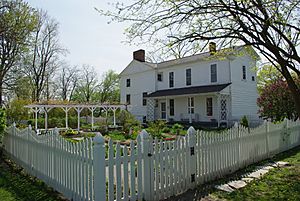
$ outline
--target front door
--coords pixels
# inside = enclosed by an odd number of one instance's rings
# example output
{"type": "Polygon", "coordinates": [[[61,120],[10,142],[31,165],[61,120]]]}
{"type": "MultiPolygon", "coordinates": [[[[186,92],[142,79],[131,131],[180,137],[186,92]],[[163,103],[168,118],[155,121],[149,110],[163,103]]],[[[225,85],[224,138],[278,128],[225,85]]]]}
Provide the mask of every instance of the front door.
{"type": "Polygon", "coordinates": [[[161,102],[161,119],[166,119],[166,102],[161,102]]]}

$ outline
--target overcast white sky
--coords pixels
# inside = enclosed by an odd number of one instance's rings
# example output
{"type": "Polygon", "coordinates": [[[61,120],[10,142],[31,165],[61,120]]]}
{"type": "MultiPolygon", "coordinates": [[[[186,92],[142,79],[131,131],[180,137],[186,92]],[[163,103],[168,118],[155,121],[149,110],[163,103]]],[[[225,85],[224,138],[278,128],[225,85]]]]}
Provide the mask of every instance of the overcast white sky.
{"type": "Polygon", "coordinates": [[[107,3],[115,2],[115,0],[35,0],[26,0],[30,5],[37,8],[41,8],[47,11],[49,15],[57,20],[60,24],[60,40],[63,46],[68,49],[70,53],[66,56],[65,60],[73,65],[90,64],[101,74],[109,69],[112,69],[119,72],[128,65],[132,58],[132,52],[143,47],[130,46],[121,42],[126,40],[124,33],[125,24],[116,23],[106,24],[109,20],[108,18],[100,15],[94,8],[105,9],[113,8],[107,3]]]}

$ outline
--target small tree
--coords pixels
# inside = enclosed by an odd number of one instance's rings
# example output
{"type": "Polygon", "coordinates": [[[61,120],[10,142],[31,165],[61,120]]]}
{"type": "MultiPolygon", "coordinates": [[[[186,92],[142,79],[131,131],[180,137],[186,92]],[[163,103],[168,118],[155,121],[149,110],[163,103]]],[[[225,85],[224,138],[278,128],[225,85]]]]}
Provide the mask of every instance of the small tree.
{"type": "Polygon", "coordinates": [[[245,116],[243,116],[240,122],[241,125],[247,128],[249,127],[249,123],[247,117],[245,116]]]}
{"type": "Polygon", "coordinates": [[[6,114],[4,109],[0,109],[0,159],[2,156],[2,142],[4,134],[4,130],[6,126],[6,114]]]}
{"type": "MultiPolygon", "coordinates": [[[[258,106],[260,107],[259,112],[263,118],[269,118],[273,121],[282,121],[284,118],[293,119],[297,118],[297,113],[295,103],[291,100],[293,100],[291,91],[290,91],[286,82],[287,81],[281,80],[283,79],[278,79],[278,80],[265,86],[262,90],[261,94],[257,101],[258,106]]],[[[297,81],[298,85],[300,85],[299,78],[297,81]]]]}

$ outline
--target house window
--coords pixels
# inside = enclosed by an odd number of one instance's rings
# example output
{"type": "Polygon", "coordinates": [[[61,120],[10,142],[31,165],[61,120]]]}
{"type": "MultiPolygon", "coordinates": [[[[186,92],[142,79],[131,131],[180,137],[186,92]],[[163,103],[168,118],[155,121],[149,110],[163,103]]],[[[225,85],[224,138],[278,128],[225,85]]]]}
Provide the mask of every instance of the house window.
{"type": "Polygon", "coordinates": [[[157,81],[163,81],[163,73],[161,72],[162,73],[158,73],[157,76],[157,81]]]}
{"type": "Polygon", "coordinates": [[[255,81],[255,76],[252,76],[252,81],[255,81]]]}
{"type": "Polygon", "coordinates": [[[217,64],[212,64],[210,69],[211,73],[211,82],[217,82],[217,64]]]}
{"type": "Polygon", "coordinates": [[[212,98],[207,98],[206,101],[207,112],[207,116],[212,116],[213,114],[213,104],[212,106],[213,102],[212,104],[212,98]]]}
{"type": "Polygon", "coordinates": [[[191,85],[191,69],[186,69],[186,84],[187,86],[191,85]]]}
{"type": "Polygon", "coordinates": [[[244,65],[242,68],[242,79],[245,80],[246,80],[246,67],[244,65]]]}
{"type": "Polygon", "coordinates": [[[194,97],[189,97],[188,100],[188,114],[194,114],[194,97]]]}
{"type": "Polygon", "coordinates": [[[174,87],[174,72],[169,72],[169,87],[172,88],[174,87]]]}
{"type": "Polygon", "coordinates": [[[146,96],[147,96],[147,92],[145,92],[142,94],[143,98],[142,105],[145,106],[147,105],[147,101],[146,96]]]}
{"type": "Polygon", "coordinates": [[[126,104],[130,105],[131,104],[131,100],[129,99],[131,99],[130,94],[127,94],[126,97],[126,104]]]}
{"type": "Polygon", "coordinates": [[[170,116],[174,116],[174,99],[170,99],[169,102],[169,108],[170,116]]]}
{"type": "Polygon", "coordinates": [[[126,82],[126,87],[130,87],[130,79],[127,79],[126,82]]]}

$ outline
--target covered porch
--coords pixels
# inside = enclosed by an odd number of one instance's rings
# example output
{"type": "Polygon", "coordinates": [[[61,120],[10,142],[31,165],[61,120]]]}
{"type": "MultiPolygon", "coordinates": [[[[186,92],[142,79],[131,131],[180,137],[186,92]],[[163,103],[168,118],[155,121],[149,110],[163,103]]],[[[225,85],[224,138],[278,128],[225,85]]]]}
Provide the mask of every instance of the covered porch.
{"type": "Polygon", "coordinates": [[[214,85],[194,87],[158,91],[148,95],[147,114],[147,121],[151,121],[160,119],[165,120],[169,122],[179,122],[192,124],[193,123],[197,123],[205,125],[225,126],[227,126],[230,118],[231,113],[230,102],[231,102],[230,95],[228,87],[231,84],[225,84],[223,85],[214,85]]]}

